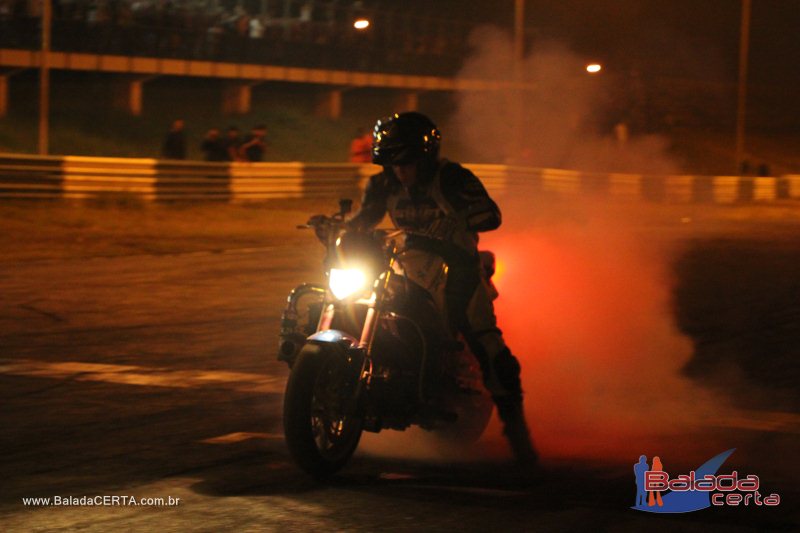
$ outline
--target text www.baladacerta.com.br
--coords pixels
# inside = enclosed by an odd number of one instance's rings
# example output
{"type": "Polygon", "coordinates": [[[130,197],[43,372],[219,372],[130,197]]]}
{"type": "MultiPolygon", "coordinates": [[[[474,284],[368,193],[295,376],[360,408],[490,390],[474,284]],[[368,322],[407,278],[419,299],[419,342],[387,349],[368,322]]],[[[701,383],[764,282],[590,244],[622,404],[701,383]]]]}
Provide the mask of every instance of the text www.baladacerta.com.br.
{"type": "Polygon", "coordinates": [[[95,496],[63,496],[41,497],[23,497],[22,500],[24,506],[37,506],[41,507],[52,506],[131,506],[154,507],[163,507],[176,506],[180,505],[181,498],[172,496],[162,497],[139,497],[127,495],[97,495],[95,496]]]}

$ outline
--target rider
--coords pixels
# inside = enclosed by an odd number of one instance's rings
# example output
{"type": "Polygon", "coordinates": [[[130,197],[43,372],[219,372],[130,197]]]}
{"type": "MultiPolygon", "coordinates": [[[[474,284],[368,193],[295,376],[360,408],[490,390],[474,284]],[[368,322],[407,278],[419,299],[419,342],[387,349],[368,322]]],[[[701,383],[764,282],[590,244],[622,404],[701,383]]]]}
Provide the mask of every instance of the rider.
{"type": "Polygon", "coordinates": [[[519,361],[510,353],[497,326],[492,301],[492,291],[481,271],[477,246],[479,232],[495,230],[501,223],[500,211],[479,180],[473,173],[456,163],[439,158],[440,132],[430,118],[417,112],[405,112],[377,121],[373,133],[372,162],[383,167],[383,171],[371,177],[367,185],[360,210],[348,223],[353,227],[368,229],[378,224],[387,212],[397,228],[410,231],[407,245],[439,254],[449,266],[445,294],[448,317],[452,326],[460,332],[480,363],[485,384],[492,396],[504,426],[504,432],[518,461],[528,464],[536,463],[537,455],[532,445],[523,412],[519,361]]]}

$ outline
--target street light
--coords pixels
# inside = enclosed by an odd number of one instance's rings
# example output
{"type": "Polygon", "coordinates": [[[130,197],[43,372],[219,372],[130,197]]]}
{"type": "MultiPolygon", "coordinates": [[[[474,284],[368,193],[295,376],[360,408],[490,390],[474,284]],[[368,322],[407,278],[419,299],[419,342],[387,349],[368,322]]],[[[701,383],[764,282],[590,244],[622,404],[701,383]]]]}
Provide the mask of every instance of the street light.
{"type": "Polygon", "coordinates": [[[49,121],[50,63],[50,55],[52,6],[50,0],[45,0],[42,4],[43,11],[42,16],[40,59],[39,102],[38,147],[38,155],[48,155],[49,151],[49,121]]]}
{"type": "Polygon", "coordinates": [[[751,0],[742,0],[741,7],[740,41],[739,60],[739,69],[737,103],[736,132],[735,155],[737,168],[736,171],[741,174],[743,168],[745,147],[746,107],[747,83],[748,56],[750,25],[751,9],[751,0]]]}
{"type": "Polygon", "coordinates": [[[599,73],[602,69],[602,65],[601,65],[597,63],[591,63],[593,64],[589,64],[585,67],[587,72],[591,74],[595,74],[599,73]]]}
{"type": "Polygon", "coordinates": [[[370,25],[370,24],[369,20],[362,18],[361,18],[354,20],[353,27],[358,30],[363,30],[367,29],[370,25]]]}

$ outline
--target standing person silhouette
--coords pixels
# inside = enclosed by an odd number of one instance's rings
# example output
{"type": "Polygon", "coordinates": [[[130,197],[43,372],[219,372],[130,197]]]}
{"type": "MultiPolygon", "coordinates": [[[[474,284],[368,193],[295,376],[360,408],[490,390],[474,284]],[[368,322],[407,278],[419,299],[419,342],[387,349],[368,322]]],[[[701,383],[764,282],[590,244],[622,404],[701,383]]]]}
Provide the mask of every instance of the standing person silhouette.
{"type": "Polygon", "coordinates": [[[259,162],[263,160],[264,154],[266,147],[265,137],[267,132],[265,125],[256,125],[244,140],[243,144],[239,148],[239,155],[241,160],[252,162],[259,162]]]}
{"type": "MultiPolygon", "coordinates": [[[[653,506],[657,503],[659,507],[663,506],[663,503],[660,491],[649,491],[649,497],[648,506],[653,506]]],[[[663,471],[663,466],[659,457],[655,456],[652,463],[652,471],[663,471]]]]}
{"type": "Polygon", "coordinates": [[[633,467],[635,475],[637,489],[636,506],[643,506],[648,498],[645,490],[645,475],[649,468],[647,462],[647,458],[645,455],[641,455],[638,463],[635,463],[633,467]]]}
{"type": "Polygon", "coordinates": [[[161,152],[163,158],[168,159],[185,160],[187,155],[187,151],[186,134],[184,128],[184,121],[181,119],[175,119],[172,124],[166,136],[162,145],[161,152]]]}
{"type": "Polygon", "coordinates": [[[227,153],[227,160],[232,161],[241,161],[242,159],[239,153],[239,149],[242,144],[242,140],[240,136],[240,130],[235,126],[231,126],[227,129],[225,138],[222,140],[227,153]]]}

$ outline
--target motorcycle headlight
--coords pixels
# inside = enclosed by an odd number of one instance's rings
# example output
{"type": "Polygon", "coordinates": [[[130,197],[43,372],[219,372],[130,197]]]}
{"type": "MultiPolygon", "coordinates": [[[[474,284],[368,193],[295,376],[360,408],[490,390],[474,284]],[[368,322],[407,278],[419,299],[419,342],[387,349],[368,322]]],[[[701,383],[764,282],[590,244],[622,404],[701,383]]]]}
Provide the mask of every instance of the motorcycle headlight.
{"type": "Polygon", "coordinates": [[[365,291],[368,287],[368,279],[363,270],[354,268],[348,269],[343,269],[331,268],[329,275],[329,286],[331,291],[336,298],[341,300],[365,291]]]}

